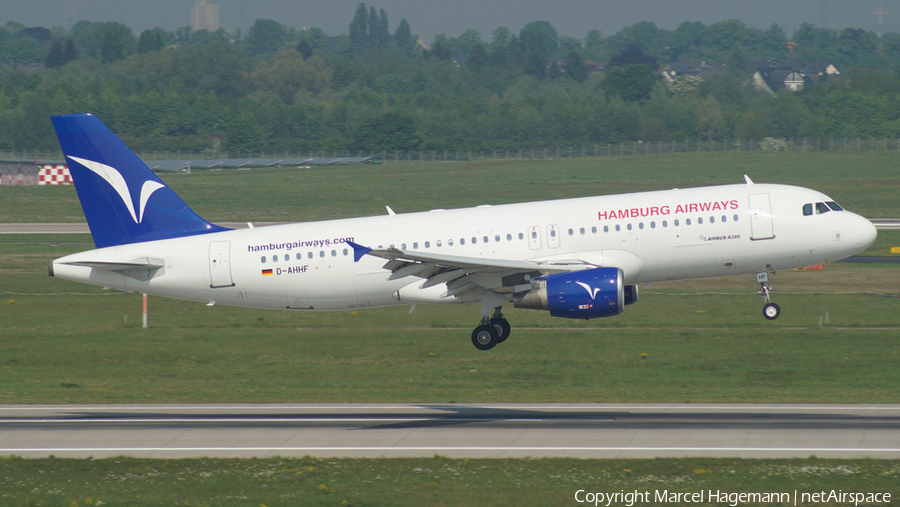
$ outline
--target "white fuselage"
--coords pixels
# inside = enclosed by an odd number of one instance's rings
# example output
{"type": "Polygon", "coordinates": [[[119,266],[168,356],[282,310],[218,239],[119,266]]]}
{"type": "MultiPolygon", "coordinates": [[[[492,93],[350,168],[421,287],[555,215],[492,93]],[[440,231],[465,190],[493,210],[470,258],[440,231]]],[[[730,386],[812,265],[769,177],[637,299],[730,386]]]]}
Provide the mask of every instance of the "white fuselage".
{"type": "Polygon", "coordinates": [[[627,284],[757,273],[801,267],[843,259],[866,248],[875,240],[875,229],[867,219],[845,210],[803,215],[803,204],[831,201],[826,195],[805,188],[768,184],[742,184],[661,191],[336,220],[245,229],[109,247],[66,256],[52,262],[56,277],[124,290],[212,303],[260,308],[334,310],[402,304],[472,302],[464,298],[445,297],[446,285],[419,290],[422,280],[410,277],[389,281],[384,259],[364,255],[357,263],[349,241],[372,248],[386,248],[488,259],[544,261],[582,261],[592,266],[621,267],[627,284]],[[80,262],[125,262],[149,258],[164,266],[141,277],[73,263],[80,262]]]}

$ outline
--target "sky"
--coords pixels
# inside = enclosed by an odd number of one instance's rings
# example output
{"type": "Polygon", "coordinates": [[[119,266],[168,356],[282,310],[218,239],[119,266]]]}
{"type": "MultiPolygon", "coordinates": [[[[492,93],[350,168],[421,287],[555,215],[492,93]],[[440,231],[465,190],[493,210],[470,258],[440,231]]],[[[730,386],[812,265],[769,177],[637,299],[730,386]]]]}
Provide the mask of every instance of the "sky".
{"type": "MultiPolygon", "coordinates": [[[[542,20],[550,22],[560,34],[583,39],[590,29],[599,29],[606,37],[638,21],[650,21],[662,28],[673,30],[683,21],[700,21],[707,24],[734,18],[750,26],[764,29],[778,22],[790,35],[803,22],[837,28],[863,28],[881,33],[900,32],[900,0],[382,0],[365,4],[387,11],[392,33],[402,17],[407,19],[414,34],[420,35],[427,44],[440,33],[454,37],[471,28],[479,31],[484,41],[490,41],[494,29],[502,25],[517,33],[526,23],[542,20]]],[[[195,0],[0,0],[0,25],[13,20],[29,26],[61,26],[68,29],[75,20],[116,21],[126,24],[137,33],[145,29],[159,27],[169,30],[190,25],[190,12],[195,0]]],[[[236,28],[246,29],[258,18],[276,20],[283,24],[300,28],[318,27],[330,35],[346,34],[359,0],[207,0],[219,6],[220,26],[230,31],[236,28]]]]}

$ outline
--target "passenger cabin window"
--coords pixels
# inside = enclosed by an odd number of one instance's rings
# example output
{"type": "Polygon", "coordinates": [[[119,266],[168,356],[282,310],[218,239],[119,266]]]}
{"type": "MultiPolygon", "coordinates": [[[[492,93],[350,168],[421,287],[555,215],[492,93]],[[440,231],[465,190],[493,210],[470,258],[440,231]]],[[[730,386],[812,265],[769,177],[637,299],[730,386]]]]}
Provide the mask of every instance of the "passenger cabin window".
{"type": "Polygon", "coordinates": [[[518,238],[519,240],[523,240],[524,238],[524,234],[520,232],[519,234],[518,232],[518,238]]]}
{"type": "Polygon", "coordinates": [[[822,214],[826,213],[830,211],[830,209],[825,203],[821,202],[817,203],[816,204],[816,214],[822,214]]]}
{"type": "Polygon", "coordinates": [[[808,204],[803,205],[802,210],[803,216],[811,216],[813,213],[813,205],[810,203],[806,203],[808,204]]]}

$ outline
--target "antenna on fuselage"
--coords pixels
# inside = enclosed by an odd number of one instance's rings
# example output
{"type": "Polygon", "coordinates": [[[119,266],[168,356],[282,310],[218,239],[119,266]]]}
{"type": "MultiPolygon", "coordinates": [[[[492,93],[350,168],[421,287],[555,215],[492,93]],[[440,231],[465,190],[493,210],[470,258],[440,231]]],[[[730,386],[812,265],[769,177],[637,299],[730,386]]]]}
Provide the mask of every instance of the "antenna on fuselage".
{"type": "Polygon", "coordinates": [[[749,176],[745,174],[744,177],[746,184],[750,185],[754,184],[753,182],[749,177],[749,176]]]}

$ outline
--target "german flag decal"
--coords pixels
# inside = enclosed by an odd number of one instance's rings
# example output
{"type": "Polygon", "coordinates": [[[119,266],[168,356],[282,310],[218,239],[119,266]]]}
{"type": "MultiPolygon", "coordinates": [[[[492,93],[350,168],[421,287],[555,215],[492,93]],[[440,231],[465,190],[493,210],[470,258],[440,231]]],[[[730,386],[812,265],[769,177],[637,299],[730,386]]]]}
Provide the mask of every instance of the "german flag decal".
{"type": "Polygon", "coordinates": [[[273,270],[271,269],[264,269],[261,272],[263,277],[264,276],[272,276],[273,274],[273,270]]]}

